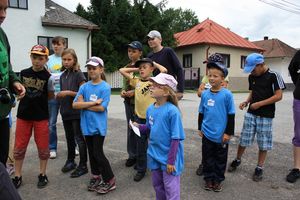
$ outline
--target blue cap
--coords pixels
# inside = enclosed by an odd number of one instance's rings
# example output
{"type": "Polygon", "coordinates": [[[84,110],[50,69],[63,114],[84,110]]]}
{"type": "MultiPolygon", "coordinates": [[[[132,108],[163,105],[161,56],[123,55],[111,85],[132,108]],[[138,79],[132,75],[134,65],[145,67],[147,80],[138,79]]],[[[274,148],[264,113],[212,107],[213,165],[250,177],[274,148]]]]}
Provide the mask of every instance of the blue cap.
{"type": "Polygon", "coordinates": [[[246,58],[244,68],[244,72],[247,73],[251,73],[256,66],[256,65],[264,63],[264,56],[262,54],[256,53],[251,53],[253,54],[249,54],[246,58]]]}
{"type": "Polygon", "coordinates": [[[226,66],[223,63],[223,57],[219,54],[216,53],[209,56],[208,60],[203,62],[203,63],[207,63],[207,67],[208,69],[214,67],[218,68],[219,69],[223,72],[225,78],[228,74],[228,71],[226,66]]]}
{"type": "Polygon", "coordinates": [[[142,44],[138,41],[134,41],[132,42],[126,46],[134,49],[137,49],[141,51],[143,50],[142,44]]]}

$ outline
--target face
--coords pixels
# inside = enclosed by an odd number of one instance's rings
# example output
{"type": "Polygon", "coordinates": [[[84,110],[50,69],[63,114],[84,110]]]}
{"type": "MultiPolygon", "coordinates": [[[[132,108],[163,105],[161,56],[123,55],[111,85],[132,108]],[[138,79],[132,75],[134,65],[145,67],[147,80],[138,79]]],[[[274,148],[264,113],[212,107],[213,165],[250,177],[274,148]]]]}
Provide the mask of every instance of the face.
{"type": "Polygon", "coordinates": [[[88,75],[92,80],[96,80],[100,78],[102,73],[103,73],[103,69],[104,71],[103,67],[98,66],[94,66],[88,65],[87,67],[88,75]]]}
{"type": "Polygon", "coordinates": [[[136,61],[142,56],[142,52],[140,50],[131,48],[128,48],[128,56],[131,61],[136,61]]]}
{"type": "Polygon", "coordinates": [[[141,78],[144,79],[148,79],[151,75],[154,69],[152,65],[149,63],[141,63],[139,67],[139,73],[141,78]]]}
{"type": "Polygon", "coordinates": [[[150,93],[151,97],[152,97],[157,99],[158,98],[166,97],[167,96],[167,92],[164,90],[164,86],[159,84],[155,82],[154,81],[150,87],[150,93]]]}
{"type": "Polygon", "coordinates": [[[219,70],[214,68],[212,68],[208,70],[208,76],[209,82],[212,87],[213,88],[217,88],[217,89],[221,87],[222,82],[224,81],[224,77],[223,73],[219,70]]]}
{"type": "Polygon", "coordinates": [[[6,11],[8,7],[8,0],[0,0],[0,25],[3,23],[6,17],[6,11]]]}
{"type": "Polygon", "coordinates": [[[256,65],[256,66],[251,73],[253,76],[259,76],[263,74],[265,70],[264,67],[264,65],[263,64],[260,64],[256,65]]]}
{"type": "Polygon", "coordinates": [[[149,47],[153,49],[153,48],[157,48],[157,47],[161,46],[161,44],[162,40],[159,38],[156,37],[152,38],[148,38],[148,43],[149,47]]]}
{"type": "Polygon", "coordinates": [[[52,42],[52,47],[54,51],[55,54],[57,55],[61,55],[64,49],[65,49],[65,45],[60,41],[59,42],[53,43],[52,42]]]}
{"type": "Polygon", "coordinates": [[[38,71],[43,69],[48,60],[48,57],[46,56],[34,54],[31,54],[30,56],[33,68],[38,71]]]}
{"type": "Polygon", "coordinates": [[[65,54],[62,58],[62,62],[63,66],[67,69],[72,69],[75,64],[75,60],[73,56],[70,54],[65,54]]]}

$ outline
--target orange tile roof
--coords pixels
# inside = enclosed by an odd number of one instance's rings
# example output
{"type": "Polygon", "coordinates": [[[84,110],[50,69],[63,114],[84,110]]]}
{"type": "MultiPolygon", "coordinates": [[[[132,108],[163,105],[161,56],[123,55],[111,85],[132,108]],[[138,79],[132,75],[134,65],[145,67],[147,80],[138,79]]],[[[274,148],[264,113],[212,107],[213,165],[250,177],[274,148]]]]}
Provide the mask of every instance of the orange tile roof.
{"type": "Polygon", "coordinates": [[[258,46],[264,49],[265,49],[264,56],[268,58],[280,57],[293,57],[297,50],[298,49],[296,49],[277,39],[266,39],[268,40],[254,41],[253,43],[258,46]]]}
{"type": "Polygon", "coordinates": [[[224,27],[209,19],[207,19],[190,29],[186,31],[175,33],[174,36],[178,43],[177,47],[189,46],[193,45],[204,44],[210,44],[226,46],[241,48],[251,49],[253,50],[262,51],[263,49],[257,46],[249,41],[234,33],[228,29],[224,27]]]}

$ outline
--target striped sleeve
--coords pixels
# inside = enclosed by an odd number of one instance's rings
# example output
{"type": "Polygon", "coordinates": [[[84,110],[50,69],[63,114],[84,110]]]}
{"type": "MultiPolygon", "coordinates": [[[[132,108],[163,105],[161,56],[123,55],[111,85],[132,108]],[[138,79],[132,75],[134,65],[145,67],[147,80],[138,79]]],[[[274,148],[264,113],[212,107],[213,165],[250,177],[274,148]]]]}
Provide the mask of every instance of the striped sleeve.
{"type": "Polygon", "coordinates": [[[269,72],[274,76],[272,76],[273,78],[273,87],[274,91],[279,90],[279,89],[284,90],[286,87],[282,77],[281,76],[281,75],[276,72],[270,70],[269,72]]]}

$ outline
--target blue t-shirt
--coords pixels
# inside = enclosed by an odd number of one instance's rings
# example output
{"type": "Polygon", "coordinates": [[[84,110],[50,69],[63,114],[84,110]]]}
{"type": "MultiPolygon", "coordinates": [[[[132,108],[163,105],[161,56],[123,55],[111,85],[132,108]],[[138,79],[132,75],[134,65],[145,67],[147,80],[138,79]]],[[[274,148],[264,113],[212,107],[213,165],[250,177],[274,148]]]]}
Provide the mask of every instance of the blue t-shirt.
{"type": "Polygon", "coordinates": [[[202,92],[201,101],[199,107],[199,113],[203,113],[203,120],[201,130],[205,136],[207,138],[212,141],[217,143],[221,143],[223,135],[227,125],[228,114],[235,114],[235,109],[233,96],[231,92],[226,88],[222,88],[221,90],[215,93],[210,90],[206,90],[202,92]]]}
{"type": "Polygon", "coordinates": [[[168,156],[171,146],[171,139],[179,139],[180,141],[177,152],[175,163],[175,172],[172,174],[176,176],[181,174],[183,170],[184,166],[184,159],[183,140],[185,139],[185,135],[181,120],[181,115],[179,109],[171,103],[167,102],[159,107],[155,107],[154,104],[150,105],[147,110],[146,117],[146,125],[150,130],[150,134],[147,153],[147,160],[148,168],[152,170],[160,169],[166,171],[168,156]]]}
{"type": "Polygon", "coordinates": [[[109,84],[107,82],[103,81],[98,84],[94,84],[90,81],[80,86],[80,87],[78,92],[74,100],[74,102],[76,102],[79,96],[82,95],[84,99],[85,102],[89,102],[94,101],[98,99],[102,99],[103,100],[101,104],[105,109],[105,111],[101,112],[90,111],[90,110],[85,109],[81,110],[81,127],[83,134],[83,135],[87,136],[91,135],[100,134],[101,136],[105,136],[106,135],[107,127],[107,109],[110,99],[111,92],[111,88],[109,84]]]}

